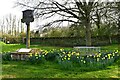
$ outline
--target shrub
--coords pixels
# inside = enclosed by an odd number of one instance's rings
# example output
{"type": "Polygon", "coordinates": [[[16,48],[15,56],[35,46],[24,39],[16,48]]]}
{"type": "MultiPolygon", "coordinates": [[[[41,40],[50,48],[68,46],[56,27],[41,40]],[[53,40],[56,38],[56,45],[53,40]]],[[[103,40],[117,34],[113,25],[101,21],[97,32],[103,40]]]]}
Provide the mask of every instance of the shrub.
{"type": "Polygon", "coordinates": [[[11,61],[12,60],[11,55],[10,53],[3,53],[2,56],[2,60],[5,61],[11,61]]]}

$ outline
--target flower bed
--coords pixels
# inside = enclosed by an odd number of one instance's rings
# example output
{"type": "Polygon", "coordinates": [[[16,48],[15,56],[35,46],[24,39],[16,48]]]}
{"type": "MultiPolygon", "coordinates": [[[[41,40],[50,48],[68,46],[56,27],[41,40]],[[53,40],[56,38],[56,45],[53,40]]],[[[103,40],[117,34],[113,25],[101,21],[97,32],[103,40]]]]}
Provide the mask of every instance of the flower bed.
{"type": "MultiPolygon", "coordinates": [[[[118,61],[119,56],[119,52],[118,50],[110,52],[101,52],[90,54],[82,54],[79,52],[74,50],[70,50],[60,49],[58,50],[55,49],[51,50],[40,50],[40,53],[31,54],[30,53],[29,58],[30,59],[26,60],[33,64],[37,64],[47,61],[51,61],[56,62],[61,65],[62,68],[67,69],[72,69],[70,68],[77,66],[86,68],[84,67],[88,67],[92,69],[95,68],[104,68],[108,66],[113,64],[117,59],[118,61]]],[[[4,54],[3,56],[3,60],[10,60],[10,57],[9,54],[4,54]],[[7,59],[8,57],[9,59],[7,59]]]]}

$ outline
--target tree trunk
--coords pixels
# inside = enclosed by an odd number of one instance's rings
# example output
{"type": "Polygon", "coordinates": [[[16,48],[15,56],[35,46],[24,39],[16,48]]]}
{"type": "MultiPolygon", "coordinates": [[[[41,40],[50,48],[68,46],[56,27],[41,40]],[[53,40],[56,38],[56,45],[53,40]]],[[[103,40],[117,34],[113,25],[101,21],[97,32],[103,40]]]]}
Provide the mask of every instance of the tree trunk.
{"type": "Polygon", "coordinates": [[[91,28],[90,21],[88,19],[85,24],[86,28],[86,46],[91,46],[91,28]]]}
{"type": "Polygon", "coordinates": [[[109,43],[112,44],[112,39],[110,35],[109,38],[109,43]]]}

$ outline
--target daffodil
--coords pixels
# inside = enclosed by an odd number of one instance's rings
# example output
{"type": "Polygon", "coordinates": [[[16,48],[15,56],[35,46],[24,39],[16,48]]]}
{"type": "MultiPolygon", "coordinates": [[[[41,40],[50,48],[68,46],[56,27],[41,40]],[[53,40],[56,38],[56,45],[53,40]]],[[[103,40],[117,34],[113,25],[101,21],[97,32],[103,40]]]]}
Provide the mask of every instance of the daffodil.
{"type": "Polygon", "coordinates": [[[99,58],[97,58],[97,61],[99,61],[99,58]]]}
{"type": "Polygon", "coordinates": [[[66,57],[64,57],[64,60],[66,60],[66,57]]]}
{"type": "Polygon", "coordinates": [[[68,57],[72,56],[70,55],[72,54],[68,54],[68,57]]]}
{"type": "Polygon", "coordinates": [[[67,59],[70,60],[70,58],[67,59]]]}
{"type": "Polygon", "coordinates": [[[115,56],[115,53],[113,53],[113,56],[115,56]]]}
{"type": "Polygon", "coordinates": [[[40,58],[38,57],[37,55],[36,59],[40,58]]]}
{"type": "Polygon", "coordinates": [[[113,58],[112,56],[111,58],[113,58]]]}
{"type": "Polygon", "coordinates": [[[91,54],[90,57],[92,56],[91,54]]]}
{"type": "Polygon", "coordinates": [[[72,56],[74,54],[72,51],[72,56]]]}
{"type": "Polygon", "coordinates": [[[77,53],[75,54],[78,56],[81,54],[77,53]]]}
{"type": "Polygon", "coordinates": [[[31,58],[32,54],[33,53],[28,53],[31,55],[29,55],[31,58]]]}
{"type": "Polygon", "coordinates": [[[107,57],[107,55],[104,56],[107,57]]]}
{"type": "Polygon", "coordinates": [[[37,52],[35,55],[36,56],[38,56],[37,52]]]}
{"type": "Polygon", "coordinates": [[[60,49],[60,51],[63,51],[63,49],[60,49]]]}
{"type": "Polygon", "coordinates": [[[110,55],[112,54],[108,54],[108,59],[110,59],[110,55]]]}
{"type": "Polygon", "coordinates": [[[38,56],[41,57],[41,55],[38,56]]]}
{"type": "Polygon", "coordinates": [[[86,63],[86,61],[83,61],[83,63],[86,63]]]}
{"type": "Polygon", "coordinates": [[[116,50],[117,54],[119,51],[120,50],[116,50]]]}
{"type": "Polygon", "coordinates": [[[101,58],[104,59],[105,59],[105,57],[101,58]]]}
{"type": "Polygon", "coordinates": [[[71,54],[71,52],[67,52],[70,54],[71,54]]]}
{"type": "Polygon", "coordinates": [[[66,54],[64,51],[63,54],[66,54]]]}

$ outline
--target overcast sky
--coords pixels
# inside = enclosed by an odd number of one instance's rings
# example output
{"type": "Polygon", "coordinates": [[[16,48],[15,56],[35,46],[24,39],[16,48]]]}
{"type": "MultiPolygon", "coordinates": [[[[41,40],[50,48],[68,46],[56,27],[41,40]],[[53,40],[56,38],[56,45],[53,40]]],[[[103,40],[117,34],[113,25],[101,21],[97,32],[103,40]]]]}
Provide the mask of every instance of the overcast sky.
{"type": "MultiPolygon", "coordinates": [[[[19,16],[22,15],[22,10],[21,10],[17,8],[13,8],[13,7],[15,4],[13,3],[17,0],[0,0],[0,19],[3,15],[4,16],[11,13],[12,14],[19,16]]],[[[109,1],[116,1],[114,0],[108,0],[109,1]]],[[[97,1],[99,0],[95,0],[97,1]]],[[[105,1],[103,0],[101,0],[103,1],[105,1]]],[[[105,0],[106,2],[107,0],[105,0]]]]}
{"type": "MultiPolygon", "coordinates": [[[[18,8],[19,7],[14,7],[15,5],[15,1],[17,0],[0,0],[0,19],[1,21],[3,17],[4,19],[4,17],[10,15],[8,14],[16,15],[17,18],[20,19],[22,18],[22,9],[18,8]]],[[[34,21],[32,24],[31,22],[31,29],[34,29],[35,27],[36,26],[32,26],[36,24],[34,21]]]]}
{"type": "Polygon", "coordinates": [[[14,6],[14,2],[17,0],[0,0],[0,18],[7,15],[11,13],[11,14],[21,17],[19,16],[23,14],[22,13],[21,10],[17,8],[13,8],[14,6]]]}

